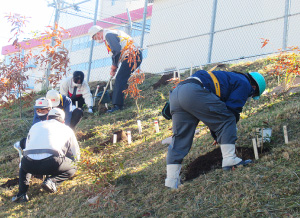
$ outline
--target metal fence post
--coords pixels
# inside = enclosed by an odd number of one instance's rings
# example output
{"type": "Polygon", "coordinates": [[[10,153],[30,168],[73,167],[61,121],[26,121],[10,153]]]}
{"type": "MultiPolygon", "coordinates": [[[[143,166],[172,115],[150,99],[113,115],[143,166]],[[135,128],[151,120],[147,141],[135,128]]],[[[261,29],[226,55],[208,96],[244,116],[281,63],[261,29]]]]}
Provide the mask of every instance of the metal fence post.
{"type": "Polygon", "coordinates": [[[145,32],[146,20],[147,14],[148,0],[145,0],[144,10],[143,17],[143,25],[141,39],[140,43],[140,47],[141,49],[143,48],[144,36],[145,32]]]}
{"type": "Polygon", "coordinates": [[[211,59],[213,43],[214,34],[215,26],[216,15],[217,7],[217,0],[214,0],[213,5],[212,15],[211,24],[210,34],[209,45],[208,52],[207,63],[211,63],[211,59]]]}
{"type": "Polygon", "coordinates": [[[132,22],[130,13],[127,7],[126,10],[128,18],[128,23],[129,23],[126,27],[126,28],[128,35],[132,36],[131,35],[132,31],[132,22]]]}
{"type": "Polygon", "coordinates": [[[287,45],[288,29],[288,22],[289,8],[290,0],[286,0],[285,3],[285,7],[284,22],[283,40],[283,47],[282,45],[284,52],[286,49],[287,45]]]}
{"type": "MultiPolygon", "coordinates": [[[[58,23],[60,10],[60,4],[61,4],[60,0],[56,1],[58,2],[53,1],[55,2],[55,9],[56,7],[55,13],[55,17],[53,27],[54,30],[55,28],[56,23],[58,23]]],[[[49,88],[49,81],[48,79],[50,74],[51,64],[52,58],[50,58],[50,61],[47,68],[46,75],[46,88],[47,92],[49,88]]],[[[52,37],[51,42],[51,46],[53,47],[55,43],[54,38],[55,37],[52,37]]]]}
{"type": "MultiPolygon", "coordinates": [[[[91,40],[91,44],[90,53],[89,60],[88,69],[87,82],[89,82],[90,76],[91,67],[93,54],[94,42],[94,40],[91,40]]],[[[96,0],[95,9],[94,17],[94,21],[93,24],[96,25],[97,20],[97,16],[98,10],[99,0],[96,0]]]]}

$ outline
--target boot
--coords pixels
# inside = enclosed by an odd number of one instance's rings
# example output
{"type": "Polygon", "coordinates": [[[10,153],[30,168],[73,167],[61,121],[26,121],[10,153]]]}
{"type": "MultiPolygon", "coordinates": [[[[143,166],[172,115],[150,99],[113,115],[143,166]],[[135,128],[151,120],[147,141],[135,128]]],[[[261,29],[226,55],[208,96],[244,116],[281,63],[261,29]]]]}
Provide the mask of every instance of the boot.
{"type": "Polygon", "coordinates": [[[172,188],[172,189],[176,189],[181,185],[179,173],[180,173],[181,167],[183,165],[179,164],[168,164],[167,167],[167,178],[165,180],[165,186],[172,188]]]}
{"type": "Polygon", "coordinates": [[[222,162],[222,168],[230,166],[232,166],[236,165],[242,161],[242,159],[238,158],[235,153],[235,144],[221,144],[221,149],[223,161],[222,162]]]}

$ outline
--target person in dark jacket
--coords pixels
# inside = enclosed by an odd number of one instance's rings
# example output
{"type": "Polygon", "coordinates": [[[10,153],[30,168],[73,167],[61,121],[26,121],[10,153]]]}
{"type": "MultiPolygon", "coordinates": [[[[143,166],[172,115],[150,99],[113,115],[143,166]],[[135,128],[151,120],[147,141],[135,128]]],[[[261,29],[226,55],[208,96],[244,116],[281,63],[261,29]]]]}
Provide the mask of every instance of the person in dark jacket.
{"type": "MultiPolygon", "coordinates": [[[[47,116],[49,112],[52,108],[52,105],[50,100],[45,98],[46,97],[42,97],[37,99],[34,108],[34,116],[32,125],[40,121],[43,121],[47,119],[47,116]]],[[[13,145],[16,150],[21,154],[23,149],[25,148],[26,138],[24,138],[17,142],[13,145]]]]}
{"type": "MultiPolygon", "coordinates": [[[[107,111],[108,113],[116,111],[122,109],[124,104],[124,95],[123,91],[127,89],[127,83],[129,78],[131,74],[135,69],[133,69],[133,62],[130,66],[127,59],[129,52],[133,52],[128,50],[128,44],[133,41],[132,37],[131,37],[124,32],[119,30],[112,30],[104,29],[99,26],[95,25],[90,28],[88,32],[92,39],[99,43],[105,43],[108,52],[112,57],[112,62],[110,75],[113,77],[116,75],[117,69],[118,71],[115,82],[114,87],[112,99],[112,103],[114,106],[112,109],[107,111]]],[[[142,53],[137,45],[134,43],[135,48],[134,53],[135,51],[137,55],[137,63],[136,68],[138,68],[142,61],[142,53]]]]}
{"type": "Polygon", "coordinates": [[[49,90],[46,95],[46,99],[50,99],[53,108],[59,108],[63,110],[65,114],[65,124],[69,126],[74,130],[77,124],[79,123],[83,116],[83,112],[81,109],[75,108],[73,111],[72,104],[72,100],[68,97],[59,93],[58,91],[54,90],[49,90]]]}
{"type": "Polygon", "coordinates": [[[265,89],[266,85],[264,77],[259,72],[245,73],[218,71],[209,72],[202,70],[195,73],[190,77],[180,83],[172,92],[169,99],[173,125],[173,133],[172,142],[169,146],[166,160],[167,164],[167,177],[165,181],[165,186],[175,189],[180,185],[180,174],[182,160],[188,153],[191,148],[196,127],[201,120],[207,126],[215,140],[215,144],[220,144],[223,159],[222,164],[223,170],[229,170],[239,165],[246,165],[252,162],[251,160],[243,160],[237,157],[235,153],[235,142],[237,139],[236,124],[239,120],[242,109],[246,102],[249,98],[258,99],[265,89]]]}

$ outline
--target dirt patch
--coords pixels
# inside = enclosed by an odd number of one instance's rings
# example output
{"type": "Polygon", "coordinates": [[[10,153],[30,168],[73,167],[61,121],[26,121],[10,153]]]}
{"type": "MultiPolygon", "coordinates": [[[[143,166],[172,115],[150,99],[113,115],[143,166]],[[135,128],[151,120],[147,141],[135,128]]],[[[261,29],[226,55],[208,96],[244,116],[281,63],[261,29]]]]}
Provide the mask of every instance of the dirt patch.
{"type": "MultiPolygon", "coordinates": [[[[185,178],[186,181],[191,180],[214,169],[221,168],[222,166],[222,158],[221,149],[217,148],[212,151],[202,156],[200,156],[192,162],[184,169],[183,170],[183,174],[185,178]]],[[[244,160],[250,159],[253,160],[255,159],[253,149],[251,148],[240,147],[236,147],[236,155],[244,160]]],[[[266,148],[261,152],[263,153],[267,152],[270,150],[266,148]]]]}
{"type": "Polygon", "coordinates": [[[96,133],[94,132],[90,132],[84,133],[80,131],[81,132],[78,132],[76,133],[76,137],[78,141],[83,141],[88,139],[96,135],[96,133]]]}
{"type": "Polygon", "coordinates": [[[153,89],[156,89],[161,86],[166,85],[170,82],[167,81],[172,78],[173,78],[173,73],[169,73],[171,74],[166,74],[161,77],[159,81],[152,85],[153,89]]]}
{"type": "MultiPolygon", "coordinates": [[[[108,146],[108,145],[113,143],[113,136],[111,136],[110,139],[100,144],[96,147],[92,148],[92,152],[95,153],[99,153],[104,147],[108,146]]],[[[119,130],[115,132],[112,134],[117,134],[117,142],[126,141],[128,140],[127,136],[125,131],[121,130],[119,130]]]]}
{"type": "Polygon", "coordinates": [[[10,179],[5,183],[0,186],[0,187],[5,188],[11,188],[9,187],[15,186],[19,184],[19,178],[17,177],[18,178],[10,179]]]}

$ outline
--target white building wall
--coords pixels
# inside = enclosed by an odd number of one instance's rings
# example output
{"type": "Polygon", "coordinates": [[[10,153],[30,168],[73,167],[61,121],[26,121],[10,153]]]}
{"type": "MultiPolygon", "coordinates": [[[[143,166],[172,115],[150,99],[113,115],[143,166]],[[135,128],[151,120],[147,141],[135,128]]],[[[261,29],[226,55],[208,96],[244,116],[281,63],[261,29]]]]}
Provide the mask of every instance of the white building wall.
{"type": "MultiPolygon", "coordinates": [[[[188,68],[192,65],[196,66],[208,64],[208,56],[210,37],[211,25],[213,6],[214,0],[155,0],[153,7],[151,25],[151,30],[148,48],[148,59],[143,63],[144,71],[154,73],[158,73],[170,68],[188,68]]],[[[282,0],[225,0],[217,1],[215,26],[210,63],[219,62],[242,61],[238,58],[251,57],[259,58],[264,54],[276,53],[283,45],[284,17],[286,1],[282,0]],[[262,48],[262,39],[269,39],[269,44],[262,48]]],[[[295,46],[299,45],[299,39],[300,29],[298,24],[300,20],[300,2],[296,0],[290,0],[290,14],[297,14],[299,15],[289,16],[288,37],[288,46],[295,46]]]]}

